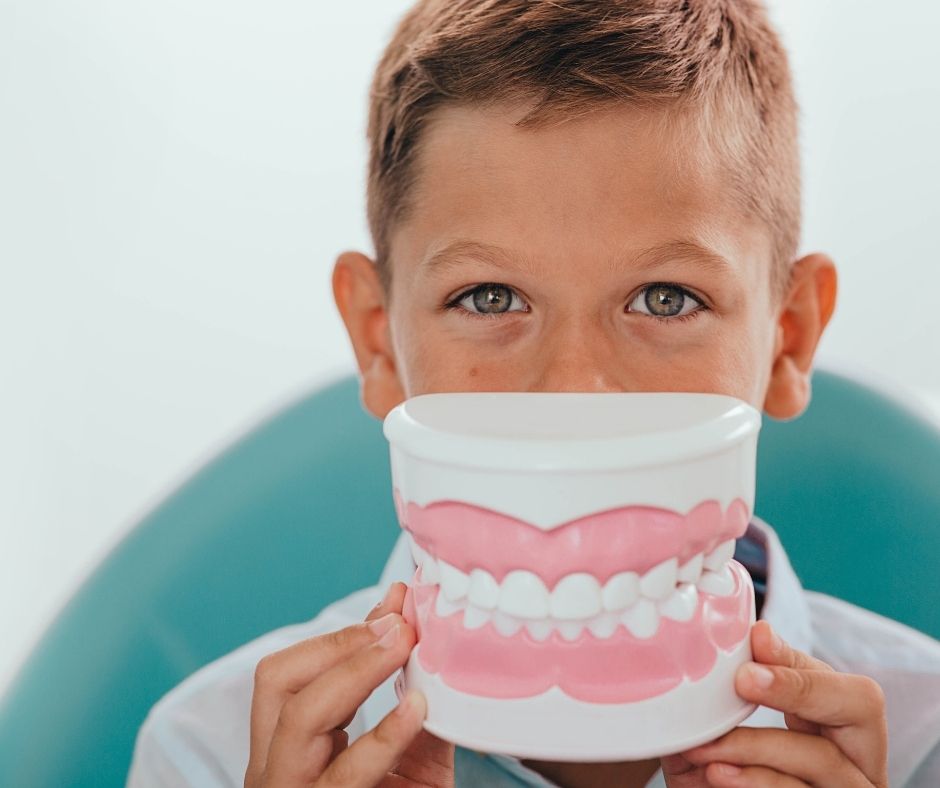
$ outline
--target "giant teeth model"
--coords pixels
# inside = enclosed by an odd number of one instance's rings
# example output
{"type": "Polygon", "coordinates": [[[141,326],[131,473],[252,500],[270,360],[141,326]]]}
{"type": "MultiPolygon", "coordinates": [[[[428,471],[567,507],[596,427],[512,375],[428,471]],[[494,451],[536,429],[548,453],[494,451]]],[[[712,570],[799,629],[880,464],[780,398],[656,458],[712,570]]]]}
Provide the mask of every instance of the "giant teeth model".
{"type": "Polygon", "coordinates": [[[390,443],[395,509],[410,542],[416,570],[404,611],[420,638],[404,670],[404,682],[423,691],[429,703],[425,727],[442,737],[476,749],[553,759],[598,760],[651,757],[690,747],[728,731],[754,709],[733,693],[733,672],[750,657],[748,633],[754,618],[753,588],[747,572],[733,559],[735,540],[745,532],[753,505],[758,412],[738,399],[714,394],[668,393],[434,393],[411,398],[390,412],[383,428],[390,443]]]}

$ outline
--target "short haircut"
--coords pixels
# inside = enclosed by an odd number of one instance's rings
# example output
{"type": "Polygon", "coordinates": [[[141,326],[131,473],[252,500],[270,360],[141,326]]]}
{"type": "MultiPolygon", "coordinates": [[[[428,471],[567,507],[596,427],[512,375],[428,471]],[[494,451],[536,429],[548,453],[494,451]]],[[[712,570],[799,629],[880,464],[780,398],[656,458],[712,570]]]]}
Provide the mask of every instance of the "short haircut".
{"type": "Polygon", "coordinates": [[[485,105],[503,100],[523,100],[535,106],[515,125],[530,129],[619,103],[645,108],[665,107],[670,124],[684,118],[726,176],[733,200],[744,215],[764,221],[771,237],[770,286],[775,299],[784,293],[799,242],[801,217],[800,174],[796,104],[787,56],[760,0],[419,0],[400,21],[377,66],[369,95],[367,211],[379,275],[387,293],[391,282],[389,251],[392,227],[407,218],[416,177],[415,163],[422,133],[435,109],[447,104],[485,105]]]}

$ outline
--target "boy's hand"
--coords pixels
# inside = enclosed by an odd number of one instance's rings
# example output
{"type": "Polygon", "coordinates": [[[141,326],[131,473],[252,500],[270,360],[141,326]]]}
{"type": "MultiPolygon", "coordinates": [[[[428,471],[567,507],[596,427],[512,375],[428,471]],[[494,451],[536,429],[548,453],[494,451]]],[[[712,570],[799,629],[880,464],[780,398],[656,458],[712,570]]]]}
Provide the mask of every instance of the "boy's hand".
{"type": "Polygon", "coordinates": [[[830,786],[841,788],[887,787],[887,735],[884,696],[880,686],[869,677],[839,673],[823,662],[793,649],[776,637],[767,621],[758,621],[750,632],[754,661],[772,667],[755,669],[755,663],[743,664],[736,674],[735,690],[744,699],[785,712],[786,729],[739,727],[710,743],[661,759],[663,770],[669,788],[753,786],[830,786]],[[762,670],[769,675],[766,687],[759,676],[762,670]]]}
{"type": "Polygon", "coordinates": [[[256,669],[250,721],[250,755],[244,782],[245,788],[292,788],[296,786],[436,786],[453,786],[454,746],[421,730],[426,708],[422,694],[411,693],[373,729],[349,745],[345,729],[368,695],[407,660],[417,635],[401,615],[406,586],[396,582],[363,623],[298,643],[261,659],[256,669]]]}

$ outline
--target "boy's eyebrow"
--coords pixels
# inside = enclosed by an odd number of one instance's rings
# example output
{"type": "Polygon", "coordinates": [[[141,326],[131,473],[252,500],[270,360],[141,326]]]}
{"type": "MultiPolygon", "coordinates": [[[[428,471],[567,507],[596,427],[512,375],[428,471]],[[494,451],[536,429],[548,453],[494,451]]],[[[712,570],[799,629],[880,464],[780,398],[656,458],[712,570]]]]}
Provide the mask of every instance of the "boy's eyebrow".
{"type": "MultiPolygon", "coordinates": [[[[430,275],[440,275],[469,258],[474,258],[498,267],[533,274],[538,270],[526,256],[504,249],[498,246],[468,239],[456,239],[427,257],[421,266],[430,275]]],[[[628,264],[631,269],[643,270],[661,265],[677,257],[681,257],[714,274],[729,274],[734,268],[727,259],[717,252],[692,240],[684,239],[675,239],[648,247],[635,254],[628,264]]],[[[612,270],[622,269],[625,261],[612,258],[608,261],[612,270]]]]}

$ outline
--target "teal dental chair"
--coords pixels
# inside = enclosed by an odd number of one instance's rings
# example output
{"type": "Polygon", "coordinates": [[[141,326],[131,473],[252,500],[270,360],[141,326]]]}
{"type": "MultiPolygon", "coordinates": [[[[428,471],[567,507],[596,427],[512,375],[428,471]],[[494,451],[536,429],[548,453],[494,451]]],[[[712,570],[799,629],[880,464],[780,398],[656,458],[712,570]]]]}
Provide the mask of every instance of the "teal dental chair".
{"type": "MultiPolygon", "coordinates": [[[[194,670],[266,631],[313,617],[323,606],[355,589],[375,582],[398,532],[390,491],[388,451],[379,423],[361,409],[356,378],[348,377],[310,394],[251,431],[169,496],[127,535],[58,615],[0,702],[0,786],[18,788],[123,786],[137,731],[151,705],[194,670]]],[[[940,637],[940,430],[891,400],[842,376],[817,370],[813,377],[813,402],[804,416],[788,424],[765,419],[759,443],[756,513],[777,529],[805,586],[841,597],[940,637]]]]}

